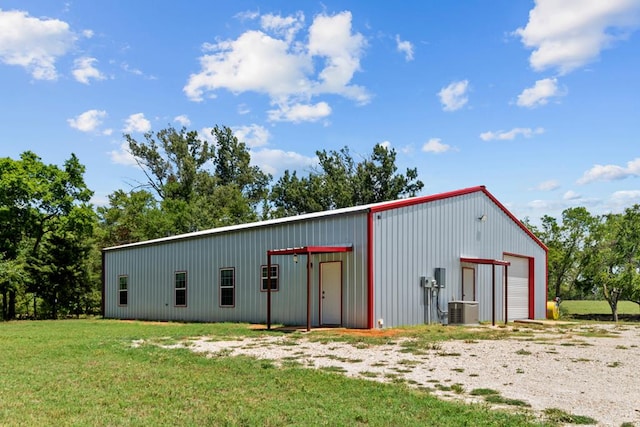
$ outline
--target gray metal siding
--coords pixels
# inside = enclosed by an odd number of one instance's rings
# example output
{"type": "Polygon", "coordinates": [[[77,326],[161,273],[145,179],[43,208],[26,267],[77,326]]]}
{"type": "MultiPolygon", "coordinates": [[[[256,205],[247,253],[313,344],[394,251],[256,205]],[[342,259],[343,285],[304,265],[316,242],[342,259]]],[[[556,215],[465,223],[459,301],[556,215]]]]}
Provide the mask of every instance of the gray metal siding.
{"type": "MultiPolygon", "coordinates": [[[[339,260],[343,262],[343,323],[346,327],[367,327],[366,250],[367,228],[366,213],[359,212],[335,216],[312,218],[307,220],[239,230],[153,244],[112,249],[105,252],[105,317],[189,321],[221,321],[266,322],[266,293],[260,291],[261,266],[267,263],[266,250],[293,247],[353,244],[353,252],[312,255],[311,282],[312,286],[311,299],[312,324],[316,325],[319,319],[318,310],[319,262],[327,260],[339,260]],[[235,307],[219,307],[219,270],[226,267],[235,268],[235,307]],[[187,271],[187,307],[174,307],[174,275],[176,271],[187,271]],[[119,275],[129,275],[129,302],[127,307],[117,306],[117,283],[119,275]]],[[[300,256],[297,265],[291,256],[272,256],[272,264],[279,265],[279,291],[272,293],[272,319],[273,323],[306,324],[306,256],[300,256]]]]}
{"type": "MultiPolygon", "coordinates": [[[[535,258],[535,318],[545,317],[546,280],[545,251],[484,193],[475,192],[468,194],[385,211],[374,214],[374,321],[382,318],[386,327],[422,323],[425,318],[424,289],[420,287],[420,276],[433,277],[435,267],[446,268],[446,287],[441,290],[438,301],[442,311],[447,311],[447,301],[461,299],[462,268],[460,257],[503,259],[506,252],[535,258]],[[484,214],[488,215],[485,222],[478,219],[484,214]]],[[[492,265],[476,265],[476,286],[480,320],[491,320],[492,302],[491,281],[492,265]]],[[[503,319],[503,267],[496,266],[496,317],[503,319]]],[[[436,313],[436,304],[434,300],[432,314],[436,313]]]]}

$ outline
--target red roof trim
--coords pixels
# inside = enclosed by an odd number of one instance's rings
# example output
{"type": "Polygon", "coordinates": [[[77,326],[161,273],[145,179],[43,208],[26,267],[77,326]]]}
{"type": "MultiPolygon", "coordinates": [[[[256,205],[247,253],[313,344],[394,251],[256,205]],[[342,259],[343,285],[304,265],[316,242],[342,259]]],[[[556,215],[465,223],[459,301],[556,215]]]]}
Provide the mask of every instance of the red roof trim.
{"type": "Polygon", "coordinates": [[[288,248],[268,250],[268,255],[283,255],[304,254],[327,253],[352,252],[353,246],[306,246],[304,247],[288,248]]]}
{"type": "Polygon", "coordinates": [[[488,191],[484,185],[482,185],[443,193],[393,201],[377,205],[370,208],[370,212],[374,213],[394,209],[451,198],[478,192],[482,192],[511,219],[531,238],[547,253],[548,249],[544,243],[540,240],[519,220],[501,203],[488,191]]]}
{"type": "Polygon", "coordinates": [[[384,203],[371,207],[371,212],[375,213],[392,209],[400,208],[444,199],[468,194],[480,191],[486,191],[484,186],[475,186],[477,187],[472,187],[448,192],[437,194],[392,201],[384,203]]]}
{"type": "Polygon", "coordinates": [[[502,260],[491,259],[477,258],[461,257],[460,260],[461,262],[477,264],[485,264],[492,265],[509,266],[510,262],[502,260]]]}
{"type": "Polygon", "coordinates": [[[490,193],[486,189],[483,185],[482,187],[482,191],[508,216],[531,238],[547,253],[548,249],[544,243],[539,239],[519,220],[501,203],[490,193]]]}

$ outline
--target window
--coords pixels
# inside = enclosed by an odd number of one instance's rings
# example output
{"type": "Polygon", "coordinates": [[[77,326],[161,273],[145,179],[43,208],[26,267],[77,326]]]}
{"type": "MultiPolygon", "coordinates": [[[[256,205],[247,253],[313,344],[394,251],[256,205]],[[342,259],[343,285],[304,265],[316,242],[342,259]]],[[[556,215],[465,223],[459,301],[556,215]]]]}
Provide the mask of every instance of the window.
{"type": "MultiPolygon", "coordinates": [[[[270,285],[271,287],[271,291],[279,291],[279,270],[278,265],[271,265],[271,275],[270,273],[271,281],[270,285]]],[[[267,266],[265,265],[261,267],[261,291],[267,291],[268,289],[267,270],[267,266]]]]}
{"type": "Polygon", "coordinates": [[[175,272],[175,288],[174,290],[175,294],[174,303],[175,301],[175,306],[179,306],[184,307],[187,305],[187,272],[175,272]]]}
{"type": "Polygon", "coordinates": [[[220,270],[220,307],[235,307],[235,270],[232,268],[224,268],[220,270]]]}
{"type": "Polygon", "coordinates": [[[128,276],[119,276],[118,297],[118,305],[123,306],[127,306],[128,304],[128,276]]]}

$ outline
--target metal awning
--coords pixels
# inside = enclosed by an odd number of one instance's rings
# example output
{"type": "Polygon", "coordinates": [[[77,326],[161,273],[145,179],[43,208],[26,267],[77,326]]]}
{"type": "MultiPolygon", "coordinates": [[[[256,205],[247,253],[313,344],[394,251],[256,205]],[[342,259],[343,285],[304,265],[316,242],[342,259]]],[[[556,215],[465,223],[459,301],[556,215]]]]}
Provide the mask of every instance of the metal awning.
{"type": "Polygon", "coordinates": [[[279,255],[307,255],[307,332],[311,327],[311,309],[310,311],[311,301],[310,297],[311,293],[311,266],[310,259],[312,254],[350,252],[354,249],[352,244],[347,245],[325,246],[308,246],[267,250],[267,329],[271,329],[271,277],[270,273],[271,269],[271,257],[279,255]]]}
{"type": "Polygon", "coordinates": [[[496,265],[504,267],[504,303],[505,325],[508,323],[508,303],[507,296],[508,274],[508,267],[511,263],[504,260],[480,258],[468,257],[461,257],[460,261],[464,263],[480,264],[485,265],[492,265],[492,325],[495,326],[495,295],[496,291],[495,274],[495,267],[496,265]]]}
{"type": "Polygon", "coordinates": [[[461,257],[460,260],[462,262],[477,264],[485,264],[492,265],[509,266],[510,262],[502,260],[494,259],[475,258],[471,257],[461,257]]]}

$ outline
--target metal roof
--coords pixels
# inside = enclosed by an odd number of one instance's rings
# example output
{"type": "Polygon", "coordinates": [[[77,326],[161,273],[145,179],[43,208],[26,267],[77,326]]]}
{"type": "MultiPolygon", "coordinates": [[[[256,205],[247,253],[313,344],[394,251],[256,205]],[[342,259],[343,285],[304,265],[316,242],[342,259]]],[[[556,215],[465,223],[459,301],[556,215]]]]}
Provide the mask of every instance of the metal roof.
{"type": "Polygon", "coordinates": [[[179,240],[195,238],[217,234],[290,223],[323,217],[343,215],[360,212],[378,212],[435,201],[477,192],[483,192],[502,210],[514,221],[539,245],[546,251],[546,246],[525,226],[512,214],[482,185],[443,193],[375,203],[312,213],[303,214],[295,216],[215,228],[161,238],[104,248],[103,251],[108,251],[133,247],[150,245],[179,240]]]}

